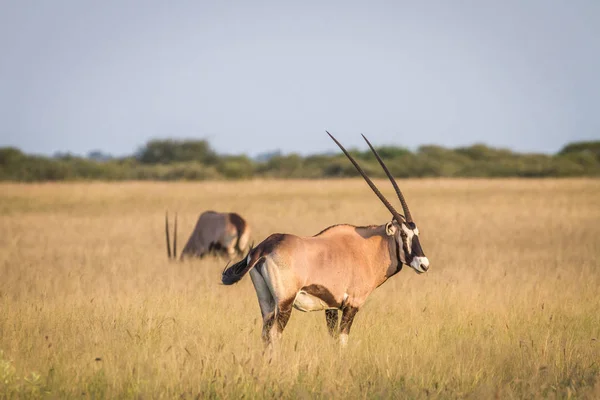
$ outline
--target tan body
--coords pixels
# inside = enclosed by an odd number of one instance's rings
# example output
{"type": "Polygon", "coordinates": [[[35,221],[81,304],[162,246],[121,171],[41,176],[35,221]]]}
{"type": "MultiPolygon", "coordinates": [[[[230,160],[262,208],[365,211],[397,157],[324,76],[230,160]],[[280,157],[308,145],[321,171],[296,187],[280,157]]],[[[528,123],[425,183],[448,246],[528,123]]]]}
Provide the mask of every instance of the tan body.
{"type": "Polygon", "coordinates": [[[301,311],[316,311],[325,310],[330,333],[335,336],[337,332],[338,309],[342,311],[340,327],[340,341],[345,344],[355,314],[362,306],[371,292],[401,270],[403,254],[397,250],[397,240],[400,227],[396,222],[380,226],[358,227],[347,225],[332,226],[314,237],[303,237],[287,234],[273,234],[249,253],[246,259],[228,269],[233,273],[237,270],[232,282],[227,280],[224,273],[224,283],[233,283],[249,272],[256,291],[263,319],[263,338],[268,344],[281,333],[288,321],[293,307],[301,311]]]}
{"type": "MultiPolygon", "coordinates": [[[[317,297],[330,308],[340,308],[344,305],[361,306],[371,291],[397,272],[399,263],[393,241],[385,232],[385,226],[365,227],[356,227],[348,225],[337,225],[314,237],[300,237],[293,235],[276,234],[271,236],[252,252],[252,258],[259,256],[265,257],[261,270],[265,268],[277,300],[288,300],[296,297],[300,290],[317,297]],[[272,242],[277,242],[277,246],[269,252],[272,242]],[[317,287],[326,289],[319,293],[317,287]]],[[[297,306],[301,309],[301,301],[297,306]]],[[[313,311],[311,308],[303,311],[313,311]]]]}

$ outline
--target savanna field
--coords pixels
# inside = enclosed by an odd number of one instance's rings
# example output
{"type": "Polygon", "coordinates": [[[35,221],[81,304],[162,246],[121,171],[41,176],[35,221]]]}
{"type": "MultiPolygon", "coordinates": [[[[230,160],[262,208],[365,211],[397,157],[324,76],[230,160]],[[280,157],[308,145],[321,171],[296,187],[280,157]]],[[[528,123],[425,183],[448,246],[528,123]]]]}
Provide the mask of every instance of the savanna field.
{"type": "MultiPolygon", "coordinates": [[[[238,211],[252,226],[255,244],[276,231],[312,236],[331,224],[379,225],[391,220],[387,211],[361,179],[346,180],[173,183],[96,183],[0,184],[0,398],[350,398],[600,398],[600,180],[409,180],[399,181],[420,231],[421,244],[432,265],[427,273],[419,276],[407,267],[373,292],[355,319],[346,350],[327,335],[324,312],[304,313],[294,310],[275,358],[262,352],[260,309],[249,275],[235,286],[222,286],[219,276],[227,261],[215,258],[181,263],[167,261],[164,233],[164,211],[178,212],[180,250],[202,210],[238,211]]],[[[377,184],[400,207],[388,182],[378,180],[377,184]]]]}

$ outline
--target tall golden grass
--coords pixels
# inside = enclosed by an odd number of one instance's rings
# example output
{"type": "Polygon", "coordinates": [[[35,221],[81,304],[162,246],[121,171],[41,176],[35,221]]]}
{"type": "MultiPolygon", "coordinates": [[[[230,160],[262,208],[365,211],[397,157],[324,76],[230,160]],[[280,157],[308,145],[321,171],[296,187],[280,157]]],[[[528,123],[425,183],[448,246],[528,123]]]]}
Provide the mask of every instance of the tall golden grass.
{"type": "MultiPolygon", "coordinates": [[[[220,285],[220,273],[226,261],[214,259],[177,263],[167,262],[163,225],[165,209],[178,212],[180,245],[187,237],[201,212],[208,209],[239,212],[251,222],[256,243],[275,231],[309,236],[334,223],[382,224],[391,218],[362,180],[332,181],[268,181],[184,183],[144,183],[0,184],[0,397],[185,398],[475,398],[600,397],[600,180],[425,180],[400,182],[421,233],[421,243],[432,264],[429,273],[418,276],[407,268],[375,291],[357,315],[347,349],[342,351],[327,333],[324,314],[294,312],[283,336],[277,359],[262,354],[260,311],[249,277],[233,287],[220,285]]],[[[392,189],[383,190],[393,199],[392,189]]]]}

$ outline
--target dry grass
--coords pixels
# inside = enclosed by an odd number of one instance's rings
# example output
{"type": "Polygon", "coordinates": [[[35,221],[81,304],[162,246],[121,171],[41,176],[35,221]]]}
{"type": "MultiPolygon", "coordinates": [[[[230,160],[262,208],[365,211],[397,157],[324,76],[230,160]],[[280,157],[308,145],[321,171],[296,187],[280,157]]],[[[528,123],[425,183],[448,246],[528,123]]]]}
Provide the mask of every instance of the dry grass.
{"type": "Polygon", "coordinates": [[[163,225],[164,209],[179,211],[181,244],[204,209],[237,210],[253,224],[257,243],[273,231],[310,235],[333,223],[382,224],[390,218],[362,180],[346,181],[256,181],[239,183],[1,184],[0,199],[0,397],[187,398],[201,397],[292,398],[464,397],[471,398],[600,397],[600,317],[600,180],[439,180],[401,182],[421,232],[423,248],[433,264],[429,273],[419,276],[406,269],[376,290],[356,317],[348,349],[342,353],[326,333],[324,313],[293,313],[282,342],[279,358],[270,360],[262,354],[260,311],[249,278],[230,288],[219,284],[222,260],[170,263],[166,260],[163,225]]]}

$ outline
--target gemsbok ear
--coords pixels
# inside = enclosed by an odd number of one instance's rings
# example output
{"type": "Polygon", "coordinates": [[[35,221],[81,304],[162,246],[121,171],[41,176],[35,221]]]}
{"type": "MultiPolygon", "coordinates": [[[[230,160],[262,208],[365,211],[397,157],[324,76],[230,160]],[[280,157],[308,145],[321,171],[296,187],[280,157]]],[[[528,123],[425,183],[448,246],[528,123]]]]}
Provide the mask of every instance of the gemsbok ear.
{"type": "Polygon", "coordinates": [[[388,222],[386,225],[386,234],[389,236],[394,236],[397,231],[397,227],[392,223],[394,222],[388,222]]]}

